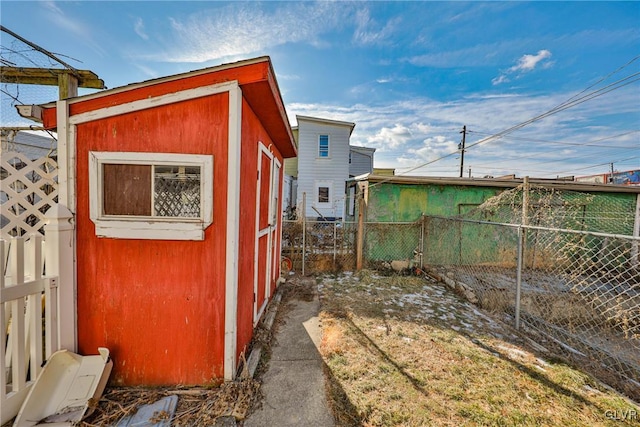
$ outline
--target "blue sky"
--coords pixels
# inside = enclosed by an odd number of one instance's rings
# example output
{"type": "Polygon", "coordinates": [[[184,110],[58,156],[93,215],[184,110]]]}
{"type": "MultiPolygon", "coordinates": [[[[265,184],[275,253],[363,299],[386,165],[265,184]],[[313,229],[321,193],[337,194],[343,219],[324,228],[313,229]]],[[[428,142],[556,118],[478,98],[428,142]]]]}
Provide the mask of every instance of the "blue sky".
{"type": "MultiPolygon", "coordinates": [[[[291,124],[295,125],[295,114],[356,122],[351,144],[376,147],[375,167],[397,167],[397,172],[418,175],[459,176],[460,158],[456,151],[464,124],[468,128],[464,175],[481,176],[511,174],[545,177],[606,173],[612,161],[616,170],[640,169],[640,2],[286,2],[18,1],[1,1],[1,24],[44,48],[61,55],[76,68],[93,70],[111,88],[141,81],[263,55],[271,56],[291,124]],[[499,138],[481,141],[550,111],[570,99],[576,103],[510,132],[499,138]]],[[[13,40],[3,33],[1,41],[4,58],[13,40]]]]}

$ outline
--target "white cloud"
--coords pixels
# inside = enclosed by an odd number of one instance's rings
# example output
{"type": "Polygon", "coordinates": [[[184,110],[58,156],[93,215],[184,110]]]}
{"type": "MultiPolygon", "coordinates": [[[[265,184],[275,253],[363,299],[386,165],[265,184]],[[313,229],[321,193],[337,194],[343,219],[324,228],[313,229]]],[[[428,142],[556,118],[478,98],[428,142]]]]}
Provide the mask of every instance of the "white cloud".
{"type": "Polygon", "coordinates": [[[137,63],[133,65],[144,73],[148,78],[153,79],[158,77],[161,75],[157,71],[150,67],[137,63]]]}
{"type": "Polygon", "coordinates": [[[365,45],[378,44],[388,42],[388,40],[393,34],[401,21],[401,18],[394,18],[389,20],[381,27],[375,20],[371,18],[368,9],[362,9],[357,11],[355,15],[356,27],[353,36],[353,41],[358,44],[365,45]]]}
{"type": "Polygon", "coordinates": [[[137,18],[134,24],[134,31],[143,39],[148,41],[149,37],[145,32],[144,22],[143,22],[142,18],[137,18]]]}
{"type": "Polygon", "coordinates": [[[547,50],[540,50],[536,55],[532,55],[526,54],[519,59],[518,64],[512,67],[508,70],[509,72],[524,71],[530,71],[534,69],[540,62],[552,56],[551,52],[547,50]]]}
{"type": "Polygon", "coordinates": [[[552,55],[550,51],[545,49],[546,50],[540,50],[536,55],[524,54],[517,62],[517,64],[511,67],[492,80],[493,85],[498,85],[502,83],[509,82],[510,80],[509,76],[515,74],[517,78],[523,73],[532,71],[539,65],[544,68],[548,68],[552,66],[553,62],[548,60],[552,55]]]}
{"type": "Polygon", "coordinates": [[[412,138],[411,130],[406,126],[400,124],[396,124],[391,128],[387,127],[383,127],[373,135],[367,138],[367,145],[371,145],[375,147],[379,147],[381,150],[398,148],[403,145],[412,138]]]}
{"type": "Polygon", "coordinates": [[[510,52],[520,47],[522,40],[509,40],[494,43],[482,44],[456,50],[449,50],[438,52],[432,52],[407,58],[405,60],[413,65],[426,67],[449,68],[480,66],[485,66],[498,64],[505,52],[510,52]],[[496,53],[502,53],[500,56],[496,53]]]}
{"type": "Polygon", "coordinates": [[[457,151],[458,147],[458,143],[453,141],[446,136],[442,135],[437,135],[437,136],[424,139],[421,146],[418,148],[412,148],[406,151],[411,155],[409,158],[420,163],[427,162],[442,158],[444,156],[457,151]]]}
{"type": "Polygon", "coordinates": [[[49,10],[48,17],[54,24],[62,29],[75,35],[80,40],[101,56],[105,56],[106,52],[100,45],[101,44],[95,42],[91,28],[79,20],[76,20],[69,16],[53,1],[46,1],[42,3],[45,8],[49,10]]]}
{"type": "Polygon", "coordinates": [[[166,38],[168,44],[161,53],[148,55],[148,59],[169,62],[191,62],[200,63],[217,59],[241,56],[249,54],[262,53],[268,48],[289,43],[304,42],[321,47],[327,44],[319,38],[324,34],[328,34],[343,25],[345,15],[350,10],[342,5],[337,5],[332,2],[316,2],[314,3],[284,3],[269,11],[260,9],[258,3],[232,3],[224,7],[202,11],[184,18],[169,17],[171,36],[166,38]]]}
{"type": "MultiPolygon", "coordinates": [[[[466,140],[468,146],[546,111],[571,97],[573,92],[548,96],[510,95],[506,96],[477,94],[454,102],[440,102],[424,98],[416,98],[382,104],[360,104],[352,105],[287,103],[288,114],[294,124],[296,114],[348,121],[356,123],[350,143],[376,148],[375,167],[406,167],[401,171],[450,155],[426,167],[408,173],[412,174],[450,176],[459,176],[459,159],[457,149],[463,124],[470,131],[466,140]]],[[[579,149],[571,148],[575,153],[568,152],[566,146],[531,141],[561,141],[582,143],[621,133],[620,129],[600,122],[599,118],[614,110],[620,113],[637,114],[637,95],[630,89],[611,96],[600,97],[597,102],[587,102],[527,126],[512,135],[470,148],[465,155],[465,176],[470,165],[475,176],[490,175],[498,176],[513,173],[542,177],[554,177],[559,173],[599,163],[604,159],[614,159],[616,154],[605,148],[584,147],[579,149]],[[591,155],[578,158],[577,153],[591,155]]],[[[627,145],[629,149],[621,150],[620,155],[630,156],[631,148],[639,146],[638,133],[611,139],[611,145],[627,145]]]]}

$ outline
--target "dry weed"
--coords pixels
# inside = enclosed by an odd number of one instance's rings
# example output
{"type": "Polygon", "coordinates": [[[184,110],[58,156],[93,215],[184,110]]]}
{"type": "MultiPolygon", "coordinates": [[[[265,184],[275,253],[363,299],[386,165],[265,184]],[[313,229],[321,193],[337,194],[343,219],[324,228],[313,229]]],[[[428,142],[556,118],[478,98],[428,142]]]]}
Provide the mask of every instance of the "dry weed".
{"type": "Polygon", "coordinates": [[[638,407],[589,376],[546,354],[537,353],[509,326],[482,312],[444,287],[416,277],[384,277],[365,270],[358,275],[324,276],[321,287],[323,338],[321,350],[326,366],[331,403],[340,425],[351,426],[496,425],[566,425],[580,426],[633,425],[634,419],[613,420],[605,414],[640,411],[638,407]]]}

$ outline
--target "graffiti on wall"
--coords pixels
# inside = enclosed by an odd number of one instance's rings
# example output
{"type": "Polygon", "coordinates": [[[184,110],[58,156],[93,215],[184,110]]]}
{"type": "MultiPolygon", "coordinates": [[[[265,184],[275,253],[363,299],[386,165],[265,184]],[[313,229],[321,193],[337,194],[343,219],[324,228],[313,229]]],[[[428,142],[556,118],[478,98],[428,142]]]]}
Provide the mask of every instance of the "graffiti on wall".
{"type": "Polygon", "coordinates": [[[612,180],[611,180],[613,184],[632,185],[640,185],[640,170],[631,170],[633,171],[619,172],[614,172],[612,175],[612,180]]]}

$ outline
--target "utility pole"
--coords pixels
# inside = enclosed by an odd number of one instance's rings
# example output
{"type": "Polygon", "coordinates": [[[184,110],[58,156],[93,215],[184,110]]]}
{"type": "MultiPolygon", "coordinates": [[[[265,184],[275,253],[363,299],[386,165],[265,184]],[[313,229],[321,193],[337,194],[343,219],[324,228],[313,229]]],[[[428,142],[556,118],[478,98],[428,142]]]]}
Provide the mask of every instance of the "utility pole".
{"type": "Polygon", "coordinates": [[[608,180],[609,183],[614,183],[614,166],[613,162],[611,163],[610,164],[610,176],[608,180]]]}
{"type": "Polygon", "coordinates": [[[466,124],[465,126],[464,124],[463,129],[460,133],[462,134],[462,141],[459,145],[459,148],[461,151],[460,174],[460,178],[464,177],[463,176],[464,158],[465,147],[466,133],[466,124]]]}
{"type": "Polygon", "coordinates": [[[468,177],[471,178],[471,167],[469,167],[468,172],[468,177]]]}

